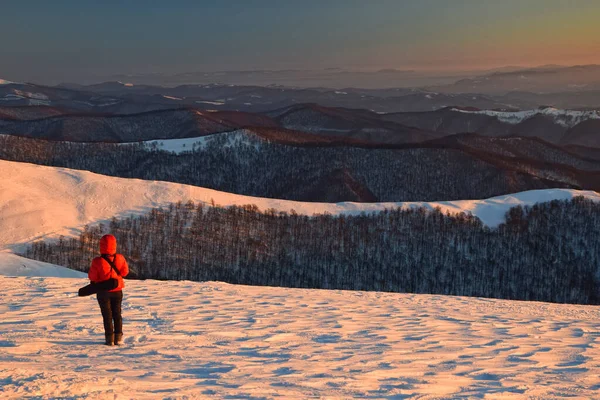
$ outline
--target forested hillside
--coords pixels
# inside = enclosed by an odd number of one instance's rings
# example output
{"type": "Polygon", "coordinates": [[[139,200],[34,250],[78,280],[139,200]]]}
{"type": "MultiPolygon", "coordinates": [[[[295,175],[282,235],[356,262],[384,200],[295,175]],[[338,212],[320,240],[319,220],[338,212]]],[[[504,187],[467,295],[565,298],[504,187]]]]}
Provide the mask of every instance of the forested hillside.
{"type": "MultiPolygon", "coordinates": [[[[509,152],[506,146],[490,146],[483,150],[480,141],[469,140],[467,144],[446,142],[384,147],[355,143],[338,143],[307,134],[263,131],[242,130],[192,140],[178,152],[166,151],[172,142],[166,141],[126,144],[52,142],[0,135],[0,159],[86,170],[112,176],[177,182],[246,195],[304,201],[337,202],[344,201],[373,202],[402,201],[429,201],[485,198],[528,190],[552,188],[600,189],[600,163],[578,157],[554,147],[531,146],[531,158],[509,152]]],[[[526,146],[518,142],[511,146],[524,152],[526,146]]]]}
{"type": "Polygon", "coordinates": [[[458,133],[477,133],[485,136],[504,137],[513,136],[536,137],[552,143],[569,144],[600,147],[600,113],[594,110],[583,111],[558,109],[550,107],[541,107],[537,109],[520,111],[508,111],[482,110],[470,108],[448,107],[440,110],[428,112],[417,112],[393,113],[381,115],[381,119],[438,133],[438,135],[446,135],[458,133]]]}
{"type": "Polygon", "coordinates": [[[145,215],[113,220],[110,225],[86,227],[79,238],[62,238],[56,243],[37,242],[30,247],[26,255],[31,258],[86,271],[90,261],[97,253],[97,242],[104,232],[114,233],[120,244],[120,251],[128,258],[134,277],[141,278],[210,281],[214,280],[241,284],[445,294],[588,304],[598,304],[600,300],[600,204],[580,197],[570,201],[554,201],[524,208],[512,208],[507,214],[506,223],[492,229],[483,226],[479,219],[463,214],[453,216],[421,209],[399,209],[359,216],[338,216],[324,215],[312,217],[269,211],[261,212],[254,206],[223,208],[190,203],[173,204],[167,209],[155,209],[145,215]]]}
{"type": "Polygon", "coordinates": [[[533,160],[550,164],[560,164],[581,170],[600,171],[600,148],[573,146],[559,146],[534,137],[487,137],[475,134],[458,134],[441,138],[431,142],[449,148],[470,149],[521,160],[533,160]]]}

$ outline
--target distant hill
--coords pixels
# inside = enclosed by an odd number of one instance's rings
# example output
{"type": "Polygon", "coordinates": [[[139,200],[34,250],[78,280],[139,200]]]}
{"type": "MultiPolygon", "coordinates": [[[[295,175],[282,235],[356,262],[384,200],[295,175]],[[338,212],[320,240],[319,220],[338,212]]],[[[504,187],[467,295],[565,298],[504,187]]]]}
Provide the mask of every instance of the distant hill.
{"type": "Polygon", "coordinates": [[[130,142],[142,140],[177,138],[197,136],[236,129],[245,126],[276,126],[276,123],[265,116],[253,114],[226,111],[213,113],[187,109],[173,109],[126,115],[65,114],[38,119],[17,120],[11,119],[0,119],[0,133],[54,140],[62,140],[86,142],[106,141],[111,142],[130,142]]]}
{"type": "Polygon", "coordinates": [[[578,66],[551,66],[535,68],[531,68],[502,72],[496,72],[472,78],[462,79],[453,84],[430,87],[430,90],[448,93],[463,93],[504,94],[515,91],[541,93],[588,90],[600,90],[600,65],[580,65],[578,66]]]}
{"type": "Polygon", "coordinates": [[[581,145],[585,146],[600,147],[600,111],[587,111],[563,110],[547,107],[523,111],[509,111],[481,110],[473,108],[465,108],[449,107],[444,109],[431,112],[411,113],[395,113],[381,115],[382,119],[421,129],[450,134],[470,132],[488,136],[518,136],[537,137],[553,143],[581,145]]]}
{"type": "MultiPolygon", "coordinates": [[[[481,109],[530,109],[549,105],[558,108],[600,108],[600,88],[594,89],[594,85],[565,87],[557,86],[542,93],[533,92],[526,88],[515,87],[500,93],[482,93],[476,85],[468,85],[456,90],[447,90],[448,87],[370,89],[353,87],[334,89],[325,87],[303,88],[276,86],[244,86],[224,84],[184,85],[169,87],[131,84],[120,82],[107,82],[93,85],[65,84],[54,87],[25,83],[8,82],[0,86],[0,107],[44,105],[75,112],[126,114],[185,107],[203,110],[222,110],[264,112],[300,104],[313,103],[328,107],[371,110],[382,113],[432,111],[448,107],[473,107],[481,109]]],[[[496,74],[485,75],[488,79],[496,74]]]]}
{"type": "MultiPolygon", "coordinates": [[[[0,85],[0,133],[6,133],[58,140],[99,141],[127,141],[190,137],[248,127],[275,127],[384,144],[419,142],[457,133],[475,133],[492,136],[524,136],[539,137],[552,143],[600,147],[597,123],[599,112],[594,109],[574,110],[545,106],[522,110],[522,106],[564,98],[560,93],[539,94],[515,91],[499,96],[485,96],[480,94],[446,93],[413,89],[349,89],[336,90],[325,88],[301,89],[294,88],[223,85],[184,85],[172,88],[114,82],[85,86],[72,84],[58,87],[8,82],[0,85]],[[414,110],[399,112],[385,112],[397,110],[414,110]]],[[[565,93],[567,103],[600,104],[600,91],[565,93]],[[579,101],[575,93],[582,94],[583,101],[579,101]]],[[[541,76],[556,68],[549,66],[540,69],[541,76]]],[[[514,71],[491,74],[513,76],[514,71]]]]}
{"type": "Polygon", "coordinates": [[[0,86],[0,107],[39,106],[48,106],[63,110],[70,113],[80,112],[87,113],[120,114],[139,113],[164,109],[182,108],[181,102],[158,95],[154,96],[143,95],[130,98],[121,96],[95,92],[79,85],[72,85],[68,87],[53,87],[27,83],[8,83],[0,86]]]}
{"type": "Polygon", "coordinates": [[[121,115],[84,113],[71,113],[49,106],[10,107],[0,108],[0,134],[8,134],[46,139],[90,142],[95,141],[128,142],[143,140],[183,138],[233,130],[245,127],[264,128],[282,128],[334,137],[343,140],[353,140],[361,142],[384,143],[403,143],[418,142],[433,139],[441,135],[381,119],[379,114],[366,110],[354,110],[324,107],[313,104],[291,106],[264,114],[250,113],[234,111],[218,111],[210,112],[185,108],[121,115]]]}
{"type": "Polygon", "coordinates": [[[495,108],[508,107],[507,103],[479,94],[447,94],[416,89],[372,89],[350,88],[343,89],[321,88],[298,88],[278,86],[246,86],[215,84],[195,85],[184,85],[173,87],[166,87],[142,85],[128,85],[118,82],[108,82],[87,86],[69,84],[61,86],[76,90],[92,92],[108,96],[116,96],[129,103],[163,103],[167,102],[207,109],[223,110],[224,109],[259,112],[269,111],[299,104],[315,103],[323,106],[373,110],[379,112],[416,111],[430,111],[449,106],[472,106],[480,108],[495,108]]]}
{"type": "Polygon", "coordinates": [[[333,202],[348,201],[363,202],[474,199],[533,189],[564,188],[600,190],[600,162],[536,139],[525,138],[508,140],[479,136],[451,137],[420,143],[394,144],[377,144],[328,136],[322,136],[276,128],[253,128],[186,139],[151,140],[147,142],[126,144],[54,142],[0,135],[0,159],[87,170],[113,176],[184,183],[243,195],[315,202],[333,202]]]}
{"type": "Polygon", "coordinates": [[[575,190],[561,190],[533,191],[490,199],[431,202],[362,204],[343,203],[339,204],[294,202],[276,199],[249,197],[174,183],[123,179],[81,171],[11,162],[0,160],[0,187],[7,203],[12,204],[12,208],[0,208],[0,250],[29,242],[37,238],[70,234],[72,229],[81,229],[87,223],[106,221],[117,215],[129,216],[132,212],[139,215],[156,206],[167,206],[171,203],[193,201],[209,205],[213,203],[224,207],[234,205],[241,206],[255,204],[262,212],[271,209],[288,212],[294,211],[300,215],[329,214],[359,215],[363,212],[383,211],[392,207],[424,207],[430,210],[440,206],[442,212],[459,213],[471,213],[488,226],[495,227],[504,222],[506,212],[512,207],[519,205],[523,206],[558,199],[570,199],[580,195],[600,202],[600,194],[593,192],[583,192],[575,190]],[[92,199],[84,209],[80,207],[80,198],[92,199]],[[49,185],[55,189],[49,193],[44,189],[49,185]],[[48,213],[49,209],[57,212],[48,213]]]}
{"type": "MultiPolygon", "coordinates": [[[[505,107],[497,109],[482,109],[475,107],[450,106],[432,111],[383,113],[364,108],[332,107],[314,103],[294,104],[260,113],[230,110],[225,100],[203,100],[204,106],[221,110],[203,110],[197,102],[191,106],[185,105],[189,98],[166,95],[133,93],[114,100],[113,104],[76,109],[60,106],[64,101],[49,100],[51,95],[68,98],[67,102],[80,102],[71,98],[83,94],[67,89],[40,88],[47,91],[28,93],[35,98],[47,97],[46,103],[60,105],[7,106],[0,102],[0,133],[59,140],[86,141],[129,141],[191,137],[249,127],[281,128],[380,144],[394,144],[420,142],[458,133],[476,133],[489,136],[520,136],[537,137],[553,143],[582,145],[588,147],[600,147],[600,111],[559,109],[547,106],[526,110],[505,107]],[[159,109],[134,114],[129,111],[148,108],[159,109]],[[144,103],[155,97],[159,98],[156,103],[144,103]],[[109,110],[125,111],[124,113],[114,113],[109,110]]],[[[440,97],[457,100],[460,96],[418,92],[390,90],[382,94],[404,93],[402,98],[413,96],[440,97]]],[[[134,91],[135,86],[120,84],[95,85],[110,90],[134,91]]],[[[266,92],[276,90],[272,88],[250,88],[246,94],[263,99],[266,92]]],[[[237,87],[226,87],[215,85],[214,90],[223,94],[244,89],[237,87]]],[[[172,89],[180,96],[197,89],[188,86],[172,89]]],[[[359,92],[338,92],[335,96],[358,96],[359,92]]],[[[394,102],[397,97],[381,97],[377,101],[394,102]]],[[[330,92],[320,89],[308,91],[328,96],[330,92]]],[[[152,87],[142,87],[139,92],[157,89],[152,87]]],[[[0,85],[0,90],[14,85],[0,85]]],[[[280,89],[289,94],[296,91],[280,89]]],[[[207,86],[201,90],[213,90],[207,86]]],[[[97,98],[108,100],[102,95],[97,98]]]]}
{"type": "Polygon", "coordinates": [[[339,108],[324,107],[314,104],[300,104],[265,113],[278,122],[280,126],[289,129],[332,136],[338,136],[376,143],[401,143],[418,142],[431,139],[439,136],[422,129],[416,129],[393,122],[384,120],[377,114],[366,110],[354,110],[339,108]]]}
{"type": "Polygon", "coordinates": [[[584,171],[600,171],[600,149],[578,146],[563,146],[555,145],[534,137],[487,137],[475,134],[458,134],[441,138],[428,143],[451,148],[478,151],[519,160],[528,160],[534,162],[540,162],[548,165],[557,164],[584,171]]]}

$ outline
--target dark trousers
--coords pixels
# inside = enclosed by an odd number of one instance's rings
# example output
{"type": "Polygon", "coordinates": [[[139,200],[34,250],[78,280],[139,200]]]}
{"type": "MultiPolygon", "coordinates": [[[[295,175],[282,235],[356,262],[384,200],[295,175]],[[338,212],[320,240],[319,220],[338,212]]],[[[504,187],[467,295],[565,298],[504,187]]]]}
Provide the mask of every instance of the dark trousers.
{"type": "Polygon", "coordinates": [[[105,334],[107,335],[118,334],[122,334],[122,324],[121,307],[123,296],[122,290],[115,292],[100,292],[97,294],[97,298],[101,311],[103,319],[105,334]],[[114,322],[114,328],[113,325],[113,320],[114,322]]]}

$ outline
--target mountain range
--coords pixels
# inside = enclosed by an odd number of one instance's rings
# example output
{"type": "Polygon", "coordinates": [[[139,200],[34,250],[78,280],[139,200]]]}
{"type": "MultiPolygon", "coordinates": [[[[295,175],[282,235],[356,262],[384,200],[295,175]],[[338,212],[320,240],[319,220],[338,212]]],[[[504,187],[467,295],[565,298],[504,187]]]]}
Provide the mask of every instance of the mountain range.
{"type": "Polygon", "coordinates": [[[33,111],[26,108],[15,108],[16,112],[0,109],[0,115],[9,115],[0,119],[0,133],[12,134],[54,140],[65,140],[85,142],[101,141],[108,142],[129,142],[165,138],[175,138],[199,136],[206,134],[237,129],[244,126],[273,127],[278,125],[264,115],[230,111],[208,112],[191,109],[179,109],[163,110],[134,114],[117,115],[105,114],[64,114],[52,115],[41,118],[29,119],[29,117],[37,117],[42,113],[51,114],[57,109],[36,107],[33,111]]]}
{"type": "Polygon", "coordinates": [[[446,93],[481,93],[491,95],[505,94],[514,91],[541,93],[556,92],[570,92],[586,90],[600,90],[600,65],[588,65],[562,66],[551,65],[534,68],[529,68],[505,71],[500,71],[469,78],[461,79],[452,84],[428,87],[429,89],[446,93]]]}
{"type": "Polygon", "coordinates": [[[467,133],[476,133],[488,136],[515,136],[538,137],[553,143],[600,147],[600,111],[584,111],[562,110],[549,107],[523,111],[505,111],[483,110],[468,108],[449,107],[444,109],[430,112],[410,113],[395,113],[382,115],[382,119],[442,134],[467,133]]]}
{"type": "Polygon", "coordinates": [[[448,107],[473,107],[481,109],[533,109],[542,106],[552,106],[556,108],[579,109],[600,107],[600,90],[593,87],[552,87],[543,92],[532,92],[514,87],[501,93],[483,94],[478,87],[462,88],[462,93],[442,87],[378,89],[347,88],[337,89],[324,87],[304,88],[275,85],[267,86],[242,86],[227,84],[184,85],[173,87],[166,87],[115,82],[108,82],[91,85],[65,84],[53,87],[34,84],[4,81],[0,86],[0,107],[26,105],[46,105],[70,111],[119,114],[138,113],[169,108],[189,107],[204,110],[227,110],[257,112],[264,112],[304,103],[314,103],[322,106],[372,110],[378,113],[431,111],[448,107]]]}
{"type": "MultiPolygon", "coordinates": [[[[72,84],[52,87],[3,81],[0,87],[0,132],[4,146],[0,152],[3,159],[82,169],[123,177],[179,182],[247,195],[305,201],[353,201],[362,202],[484,198],[512,192],[553,187],[597,190],[600,186],[598,162],[600,150],[600,113],[595,110],[568,110],[546,106],[522,110],[509,105],[486,109],[456,104],[428,111],[387,113],[367,108],[364,104],[394,105],[400,101],[471,99],[472,103],[493,101],[485,96],[434,92],[417,89],[357,89],[337,90],[322,88],[249,87],[229,85],[185,85],[172,88],[116,82],[109,82],[86,86],[72,84]],[[249,109],[258,104],[261,112],[240,111],[235,105],[243,102],[249,109]],[[180,139],[186,139],[186,151],[172,152],[165,149],[177,147],[180,139]],[[331,106],[324,103],[363,104],[359,107],[331,106]],[[305,99],[316,99],[320,102],[298,102],[305,99]],[[134,142],[127,146],[109,145],[134,142]],[[19,139],[12,136],[24,136],[31,139],[19,139]]],[[[490,75],[514,76],[514,71],[497,71],[490,75]]],[[[554,71],[552,66],[542,72],[554,71]]]]}
{"type": "Polygon", "coordinates": [[[421,142],[459,133],[473,133],[494,137],[537,137],[554,144],[600,147],[600,112],[593,110],[588,111],[566,110],[547,107],[522,111],[484,110],[473,108],[450,107],[430,112],[377,113],[369,110],[326,107],[316,104],[298,104],[262,113],[252,113],[236,111],[207,111],[186,107],[159,110],[133,114],[119,114],[74,112],[49,106],[0,107],[0,134],[10,134],[54,140],[127,142],[132,141],[192,137],[250,127],[257,128],[278,128],[335,137],[341,140],[352,140],[382,144],[396,144],[421,142]]]}

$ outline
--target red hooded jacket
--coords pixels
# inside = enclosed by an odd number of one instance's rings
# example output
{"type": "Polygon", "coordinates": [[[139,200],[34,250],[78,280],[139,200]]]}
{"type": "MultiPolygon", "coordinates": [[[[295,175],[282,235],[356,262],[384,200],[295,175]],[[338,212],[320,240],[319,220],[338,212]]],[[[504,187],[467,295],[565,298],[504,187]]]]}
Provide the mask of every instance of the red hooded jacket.
{"type": "Polygon", "coordinates": [[[101,257],[95,257],[92,262],[88,275],[90,280],[95,283],[104,281],[113,278],[117,279],[119,283],[116,289],[109,290],[112,292],[120,291],[125,287],[123,277],[127,276],[129,272],[128,265],[123,255],[116,253],[117,247],[117,243],[116,238],[112,235],[104,235],[100,241],[100,253],[103,255],[108,255],[115,265],[119,272],[120,276],[116,273],[108,262],[101,257]]]}

